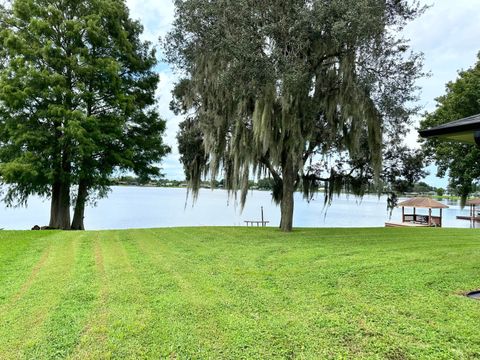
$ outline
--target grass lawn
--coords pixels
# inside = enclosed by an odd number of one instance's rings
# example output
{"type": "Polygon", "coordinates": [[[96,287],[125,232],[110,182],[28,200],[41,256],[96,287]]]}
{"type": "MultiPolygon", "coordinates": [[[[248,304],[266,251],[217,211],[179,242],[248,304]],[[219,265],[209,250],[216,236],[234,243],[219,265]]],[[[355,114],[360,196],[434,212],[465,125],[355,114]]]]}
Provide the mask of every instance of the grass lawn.
{"type": "Polygon", "coordinates": [[[465,229],[413,229],[391,228],[363,229],[299,229],[290,234],[283,234],[275,229],[238,227],[234,228],[181,228],[92,232],[0,231],[0,359],[26,358],[30,359],[169,358],[177,359],[194,358],[306,358],[468,359],[480,357],[480,301],[463,297],[463,293],[480,287],[480,231],[465,229]]]}

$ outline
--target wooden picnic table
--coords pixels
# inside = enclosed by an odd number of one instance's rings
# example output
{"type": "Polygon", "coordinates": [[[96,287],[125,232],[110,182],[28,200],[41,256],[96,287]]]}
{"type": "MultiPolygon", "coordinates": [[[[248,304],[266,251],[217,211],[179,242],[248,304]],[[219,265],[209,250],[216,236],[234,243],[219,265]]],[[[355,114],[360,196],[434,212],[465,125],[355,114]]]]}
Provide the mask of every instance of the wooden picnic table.
{"type": "Polygon", "coordinates": [[[255,220],[245,220],[246,226],[249,226],[249,223],[252,226],[254,226],[254,224],[258,225],[256,226],[259,227],[261,223],[264,228],[268,222],[269,224],[269,221],[255,220]]]}

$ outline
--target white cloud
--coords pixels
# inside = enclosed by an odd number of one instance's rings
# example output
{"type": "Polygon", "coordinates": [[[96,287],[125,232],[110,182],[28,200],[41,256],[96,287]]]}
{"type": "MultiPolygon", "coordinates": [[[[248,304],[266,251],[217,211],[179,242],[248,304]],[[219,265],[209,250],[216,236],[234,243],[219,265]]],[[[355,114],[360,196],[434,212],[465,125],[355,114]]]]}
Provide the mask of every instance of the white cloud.
{"type": "MultiPolygon", "coordinates": [[[[424,106],[426,111],[431,111],[435,109],[435,98],[445,93],[445,84],[456,79],[459,70],[471,67],[476,62],[476,55],[480,48],[477,35],[480,34],[480,13],[477,8],[480,4],[478,0],[458,0],[454,2],[442,0],[437,0],[421,17],[409,24],[405,30],[405,36],[411,40],[412,48],[425,54],[425,70],[431,72],[431,77],[420,80],[418,84],[422,87],[420,105],[424,106]]],[[[409,140],[410,143],[416,143],[416,131],[409,140]]]]}
{"type": "Polygon", "coordinates": [[[183,168],[179,161],[179,155],[177,145],[176,136],[178,129],[178,124],[183,120],[183,116],[177,116],[169,109],[169,105],[171,98],[171,92],[177,79],[177,77],[170,70],[160,71],[160,82],[156,94],[158,101],[158,108],[161,115],[167,122],[167,127],[165,137],[165,142],[172,148],[172,153],[166,157],[162,164],[162,167],[167,178],[172,179],[180,180],[184,178],[183,168]]]}
{"type": "Polygon", "coordinates": [[[167,120],[167,128],[166,132],[167,144],[171,146],[176,145],[172,142],[176,142],[175,137],[178,130],[178,126],[179,122],[183,119],[183,117],[174,115],[172,111],[170,111],[169,106],[171,99],[171,92],[175,84],[177,77],[169,71],[163,71],[159,73],[160,77],[160,82],[157,91],[156,95],[158,100],[158,108],[160,113],[163,118],[167,120]]]}
{"type": "Polygon", "coordinates": [[[173,153],[166,156],[162,162],[161,166],[162,170],[162,173],[164,173],[166,178],[172,180],[181,180],[185,179],[185,175],[183,169],[178,160],[179,156],[178,153],[176,154],[173,153]]]}
{"type": "Polygon", "coordinates": [[[158,38],[164,36],[170,28],[174,18],[174,5],[172,0],[125,0],[130,10],[131,18],[140,20],[144,26],[144,38],[154,43],[158,42],[158,38]]]}
{"type": "MultiPolygon", "coordinates": [[[[160,82],[156,94],[158,101],[158,108],[161,115],[167,122],[167,128],[165,136],[165,143],[171,147],[172,151],[163,161],[161,166],[167,178],[180,180],[184,178],[184,174],[182,166],[179,161],[179,155],[177,147],[176,138],[179,123],[183,118],[179,116],[175,116],[170,110],[169,105],[171,98],[171,92],[178,77],[170,70],[167,64],[161,64],[159,72],[160,82]]],[[[143,39],[150,41],[155,45],[159,45],[159,37],[164,38],[171,27],[174,17],[174,5],[172,0],[127,0],[126,2],[130,10],[130,14],[133,19],[139,19],[142,23],[144,27],[143,39]]]]}

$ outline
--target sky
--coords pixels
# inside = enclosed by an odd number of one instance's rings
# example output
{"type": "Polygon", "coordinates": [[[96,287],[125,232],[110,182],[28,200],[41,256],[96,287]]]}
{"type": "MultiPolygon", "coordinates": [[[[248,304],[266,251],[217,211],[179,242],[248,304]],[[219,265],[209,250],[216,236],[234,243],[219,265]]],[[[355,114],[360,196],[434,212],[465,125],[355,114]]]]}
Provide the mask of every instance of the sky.
{"type": "MultiPolygon", "coordinates": [[[[422,112],[435,110],[435,98],[445,93],[445,84],[456,79],[459,70],[467,69],[476,63],[476,56],[480,49],[479,37],[480,33],[480,0],[420,0],[421,4],[430,6],[421,17],[417,18],[404,29],[404,36],[409,39],[413,51],[425,53],[424,70],[430,73],[429,77],[419,80],[417,84],[421,89],[419,105],[423,108],[422,112]]],[[[163,117],[167,120],[166,143],[172,147],[172,153],[166,157],[162,164],[163,171],[168,179],[176,179],[180,180],[184,178],[183,170],[179,158],[175,137],[178,130],[178,124],[183,118],[174,115],[169,109],[171,91],[177,78],[168,65],[161,62],[158,67],[160,82],[157,93],[159,110],[163,117]]],[[[143,38],[158,46],[160,37],[164,37],[169,30],[174,18],[175,9],[172,0],[126,0],[132,18],[140,20],[144,26],[143,38]]],[[[439,187],[446,187],[447,180],[435,177],[435,168],[431,165],[428,169],[431,173],[425,180],[428,184],[439,187]]],[[[404,141],[411,146],[418,146],[417,140],[418,136],[414,127],[404,141]]],[[[415,128],[418,124],[420,116],[415,119],[415,128]]]]}

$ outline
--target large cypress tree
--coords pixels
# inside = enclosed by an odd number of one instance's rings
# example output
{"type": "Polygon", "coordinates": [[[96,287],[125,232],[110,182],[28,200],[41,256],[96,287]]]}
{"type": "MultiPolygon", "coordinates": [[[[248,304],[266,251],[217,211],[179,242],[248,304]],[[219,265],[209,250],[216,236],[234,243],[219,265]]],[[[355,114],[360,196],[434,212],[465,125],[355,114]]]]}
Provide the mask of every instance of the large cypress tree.
{"type": "Polygon", "coordinates": [[[243,206],[251,171],[271,174],[275,184],[273,195],[281,207],[281,230],[290,231],[293,225],[294,191],[302,184],[308,196],[319,180],[335,182],[335,177],[322,178],[305,170],[309,163],[320,157],[335,159],[337,154],[347,154],[352,157],[363,155],[366,146],[370,162],[377,177],[381,169],[382,135],[387,128],[394,134],[402,134],[413,110],[405,104],[415,99],[413,82],[420,74],[421,56],[408,52],[407,42],[398,36],[403,26],[422,11],[419,7],[403,0],[297,0],[233,1],[177,0],[174,27],[166,40],[167,57],[185,76],[175,89],[173,106],[177,111],[194,112],[190,119],[203,135],[203,146],[209,157],[206,161],[193,161],[190,180],[196,192],[199,177],[208,170],[213,178],[222,169],[227,188],[234,191],[241,190],[241,202],[243,206]]]}
{"type": "Polygon", "coordinates": [[[129,169],[143,175],[156,175],[160,171],[155,165],[169,149],[161,142],[165,124],[155,109],[155,92],[159,78],[152,69],[156,64],[155,53],[149,43],[139,40],[143,29],[140,23],[129,18],[128,10],[123,0],[90,0],[86,1],[62,0],[14,0],[10,9],[4,11],[0,35],[1,55],[5,60],[4,66],[0,71],[0,170],[3,182],[9,185],[5,200],[10,204],[17,202],[24,203],[32,193],[51,197],[50,227],[65,229],[82,229],[85,204],[94,192],[104,196],[109,185],[108,177],[116,169],[129,169]],[[73,222],[70,221],[71,191],[77,189],[73,222]]]}

